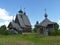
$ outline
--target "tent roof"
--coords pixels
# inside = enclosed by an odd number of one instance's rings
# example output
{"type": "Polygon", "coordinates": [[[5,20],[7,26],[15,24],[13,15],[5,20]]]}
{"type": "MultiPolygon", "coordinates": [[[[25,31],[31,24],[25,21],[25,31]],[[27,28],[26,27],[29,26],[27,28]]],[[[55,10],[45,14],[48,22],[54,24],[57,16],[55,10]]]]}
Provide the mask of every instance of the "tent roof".
{"type": "Polygon", "coordinates": [[[30,22],[27,16],[28,15],[22,15],[22,18],[25,25],[30,26],[31,26],[30,22]]]}
{"type": "Polygon", "coordinates": [[[21,15],[16,15],[17,20],[19,23],[21,27],[25,27],[25,25],[22,19],[21,15]]]}
{"type": "Polygon", "coordinates": [[[29,26],[31,26],[30,22],[27,16],[28,15],[21,14],[17,14],[16,17],[15,22],[17,19],[17,23],[18,21],[21,27],[26,27],[26,25],[29,26]]]}

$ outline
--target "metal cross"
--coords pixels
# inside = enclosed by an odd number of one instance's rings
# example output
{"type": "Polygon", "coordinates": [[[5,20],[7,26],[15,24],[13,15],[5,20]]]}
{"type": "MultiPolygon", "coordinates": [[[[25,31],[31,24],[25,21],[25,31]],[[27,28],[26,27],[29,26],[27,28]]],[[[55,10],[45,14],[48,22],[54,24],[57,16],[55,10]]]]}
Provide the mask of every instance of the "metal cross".
{"type": "Polygon", "coordinates": [[[46,7],[45,9],[45,14],[46,12],[46,7]]]}
{"type": "Polygon", "coordinates": [[[24,7],[24,11],[25,13],[25,9],[24,7]]]}

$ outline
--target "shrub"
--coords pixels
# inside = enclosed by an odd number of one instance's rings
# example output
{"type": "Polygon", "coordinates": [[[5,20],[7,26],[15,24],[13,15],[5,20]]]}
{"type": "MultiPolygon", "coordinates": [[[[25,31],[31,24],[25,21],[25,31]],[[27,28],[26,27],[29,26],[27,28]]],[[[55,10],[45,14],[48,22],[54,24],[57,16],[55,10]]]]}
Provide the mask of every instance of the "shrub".
{"type": "Polygon", "coordinates": [[[48,35],[52,36],[56,36],[60,35],[60,30],[54,30],[52,31],[48,31],[48,35]]]}
{"type": "Polygon", "coordinates": [[[60,30],[58,30],[57,33],[57,35],[60,35],[60,30]]]}
{"type": "Polygon", "coordinates": [[[56,35],[55,32],[56,31],[48,31],[48,35],[49,35],[51,36],[56,35]]]}
{"type": "Polygon", "coordinates": [[[36,34],[37,30],[36,27],[35,29],[34,27],[33,32],[35,32],[36,34]]]}

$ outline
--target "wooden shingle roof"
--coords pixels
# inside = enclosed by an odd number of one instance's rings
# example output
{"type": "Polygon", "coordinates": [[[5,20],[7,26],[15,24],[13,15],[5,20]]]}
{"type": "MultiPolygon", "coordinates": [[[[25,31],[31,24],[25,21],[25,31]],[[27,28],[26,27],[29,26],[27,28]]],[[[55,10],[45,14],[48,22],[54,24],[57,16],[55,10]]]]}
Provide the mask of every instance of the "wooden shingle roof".
{"type": "Polygon", "coordinates": [[[22,30],[18,24],[14,22],[10,22],[10,25],[11,27],[16,29],[16,31],[21,30],[22,30]]]}
{"type": "Polygon", "coordinates": [[[45,19],[38,25],[45,26],[45,27],[49,24],[54,24],[56,22],[53,22],[46,18],[47,19],[45,19]]]}
{"type": "Polygon", "coordinates": [[[40,26],[44,26],[45,27],[49,24],[54,24],[56,23],[51,21],[47,18],[47,14],[45,12],[45,19],[40,23],[36,25],[40,26]]]}
{"type": "Polygon", "coordinates": [[[29,26],[31,26],[30,22],[27,16],[27,15],[24,14],[24,13],[20,13],[16,15],[15,23],[16,22],[18,22],[19,23],[21,27],[26,27],[26,25],[29,26]]]}

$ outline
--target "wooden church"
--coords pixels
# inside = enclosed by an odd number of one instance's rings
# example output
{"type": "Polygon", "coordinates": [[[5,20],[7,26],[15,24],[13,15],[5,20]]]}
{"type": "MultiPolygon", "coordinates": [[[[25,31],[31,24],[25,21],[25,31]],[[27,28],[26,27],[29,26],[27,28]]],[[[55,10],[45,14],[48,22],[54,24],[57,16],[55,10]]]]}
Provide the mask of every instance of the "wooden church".
{"type": "Polygon", "coordinates": [[[24,32],[31,32],[31,24],[25,12],[23,12],[20,8],[20,10],[16,16],[15,20],[13,20],[13,21],[9,23],[8,27],[10,32],[13,33],[18,34],[24,32]]]}
{"type": "Polygon", "coordinates": [[[37,32],[40,36],[41,34],[46,36],[47,34],[48,36],[48,31],[50,31],[54,30],[54,25],[58,23],[50,21],[47,17],[48,17],[47,13],[46,12],[44,16],[46,18],[40,23],[38,23],[35,25],[37,29],[37,32]]]}

